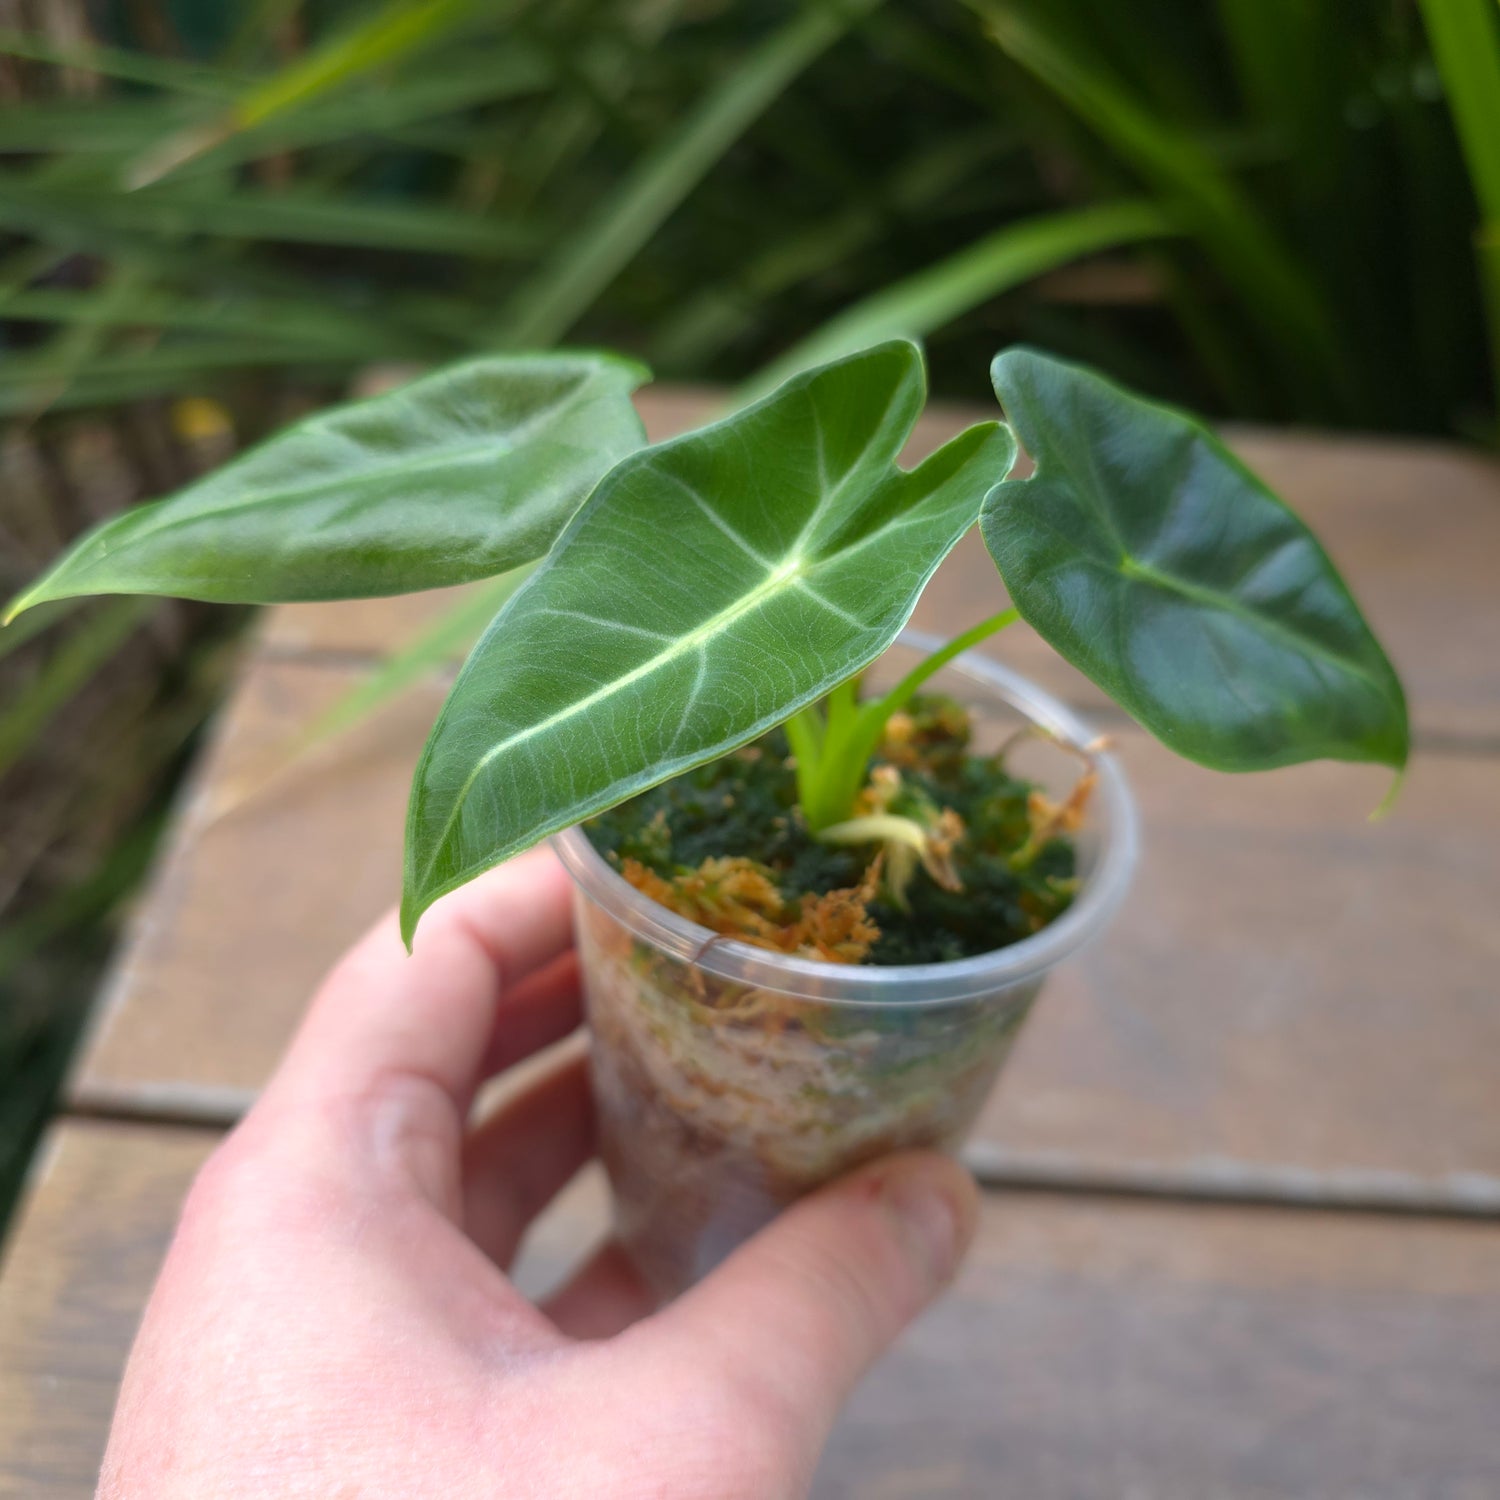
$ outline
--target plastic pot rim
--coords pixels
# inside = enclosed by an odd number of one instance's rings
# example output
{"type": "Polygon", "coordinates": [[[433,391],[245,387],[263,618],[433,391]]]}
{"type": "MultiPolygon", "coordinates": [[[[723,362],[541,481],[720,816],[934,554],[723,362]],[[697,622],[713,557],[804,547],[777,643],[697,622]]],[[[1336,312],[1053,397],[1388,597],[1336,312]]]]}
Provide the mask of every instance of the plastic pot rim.
{"type": "MultiPolygon", "coordinates": [[[[1104,812],[1094,864],[1065,913],[1034,935],[989,953],[946,963],[885,966],[836,964],[774,952],[719,935],[663,907],[634,888],[599,855],[578,825],[554,836],[552,843],[579,889],[643,941],[718,978],[832,1004],[942,1005],[968,1001],[1038,979],[1104,929],[1125,896],[1139,855],[1139,819],[1127,779],[1116,757],[1107,750],[1090,752],[1098,774],[1097,803],[1104,812]]],[[[1006,665],[969,651],[947,667],[976,683],[1063,742],[1081,749],[1094,742],[1098,735],[1080,715],[1006,665]]],[[[944,643],[939,638],[907,629],[896,643],[930,653],[944,643]]]]}

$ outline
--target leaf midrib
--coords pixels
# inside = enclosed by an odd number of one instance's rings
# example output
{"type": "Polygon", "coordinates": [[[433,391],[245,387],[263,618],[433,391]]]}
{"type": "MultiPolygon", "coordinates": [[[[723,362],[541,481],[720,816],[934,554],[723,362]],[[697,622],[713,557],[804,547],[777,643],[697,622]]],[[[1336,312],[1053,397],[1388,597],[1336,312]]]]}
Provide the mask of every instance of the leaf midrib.
{"type": "Polygon", "coordinates": [[[611,679],[590,693],[543,719],[495,743],[477,760],[454,799],[453,807],[434,845],[435,853],[424,874],[430,882],[438,852],[444,849],[464,809],[473,786],[493,760],[630,687],[691,652],[702,649],[715,636],[783,591],[794,590],[803,579],[804,561],[799,559],[782,563],[757,586],[624,675],[611,679]]]}
{"type": "MultiPolygon", "coordinates": [[[[1087,503],[1108,537],[1120,549],[1119,572],[1126,576],[1175,593],[1201,606],[1216,608],[1292,645],[1299,654],[1311,655],[1355,675],[1388,699],[1390,686],[1362,663],[1341,655],[1311,638],[1290,629],[1279,621],[1244,608],[1231,594],[1223,594],[1197,586],[1140,560],[1131,551],[1107,498],[1108,487],[1102,483],[1093,448],[1087,448],[1088,483],[1073,482],[1074,491],[1087,497],[1087,503]]],[[[1052,478],[1040,465],[1031,479],[1021,481],[1021,486],[1043,486],[1052,478]]],[[[1069,469],[1066,460],[1060,467],[1069,469]]],[[[1153,404],[1139,401],[1143,407],[1153,404]]]]}
{"type": "Polygon", "coordinates": [[[1274,618],[1259,614],[1244,607],[1230,594],[1222,594],[1164,572],[1126,553],[1121,556],[1120,571],[1127,578],[1137,579],[1181,596],[1197,604],[1218,609],[1292,644],[1298,654],[1315,656],[1360,678],[1388,698],[1388,685],[1361,662],[1339,654],[1311,637],[1295,631],[1274,618]]]}
{"type": "MultiPolygon", "coordinates": [[[[781,563],[754,589],[694,628],[663,651],[545,719],[491,746],[476,762],[454,798],[453,807],[433,845],[434,853],[423,873],[429,884],[438,859],[461,817],[474,784],[497,756],[564,722],[694,650],[702,651],[711,638],[781,592],[799,591],[853,623],[847,612],[832,604],[806,577],[807,572],[817,573],[817,562],[810,566],[797,550],[810,536],[816,519],[827,510],[828,492],[823,493],[800,531],[787,559],[781,563]]],[[[898,391],[892,393],[883,409],[880,423],[860,452],[860,456],[833,488],[848,482],[851,472],[860,466],[885,434],[886,422],[898,391]]],[[[899,512],[844,551],[861,549],[891,529],[899,529],[910,521],[910,512],[899,512]]],[[[913,476],[898,468],[884,480],[900,482],[913,476]]]]}

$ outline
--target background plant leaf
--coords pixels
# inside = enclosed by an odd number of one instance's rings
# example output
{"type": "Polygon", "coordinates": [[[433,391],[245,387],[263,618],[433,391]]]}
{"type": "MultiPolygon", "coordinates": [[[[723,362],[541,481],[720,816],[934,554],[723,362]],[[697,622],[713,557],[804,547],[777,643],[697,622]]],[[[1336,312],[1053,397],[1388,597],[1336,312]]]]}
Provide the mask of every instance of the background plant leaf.
{"type": "Polygon", "coordinates": [[[1190,224],[1227,279],[1256,305],[1275,342],[1297,352],[1286,377],[1299,385],[1308,404],[1321,400],[1317,382],[1325,379],[1341,402],[1347,373],[1327,311],[1305,269],[1239,185],[1185,130],[1169,127],[1141,106],[1101,69],[1056,43],[1048,28],[1046,6],[1031,14],[1011,0],[973,0],[997,45],[1061,99],[1148,182],[1156,188],[1184,226],[1190,224]]]}
{"type": "Polygon", "coordinates": [[[710,92],[665,143],[645,157],[582,229],[560,247],[543,271],[516,291],[499,330],[500,341],[514,347],[547,344],[565,335],[586,309],[760,113],[812,61],[881,0],[845,0],[840,5],[817,0],[765,40],[717,88],[710,92]]]}
{"type": "Polygon", "coordinates": [[[0,715],[0,777],[36,741],[43,726],[87,679],[98,671],[129,635],[134,632],[154,606],[149,600],[125,599],[101,606],[80,630],[73,634],[31,683],[6,704],[0,715]]]}
{"type": "Polygon", "coordinates": [[[936,566],[976,518],[984,492],[1014,461],[1014,440],[998,423],[971,427],[909,474],[894,467],[926,394],[921,355],[912,344],[891,342],[795,379],[765,401],[724,421],[624,459],[600,484],[533,578],[498,616],[467,661],[430,737],[417,770],[409,813],[403,923],[409,938],[422,911],[438,897],[544,836],[761,734],[869,663],[892,642],[936,566]]]}
{"type": "Polygon", "coordinates": [[[1024,220],[1007,226],[910,277],[885,288],[844,311],[763,369],[739,394],[743,398],[761,394],[795,372],[892,337],[922,337],[965,312],[1038,275],[1080,257],[1139,240],[1169,236],[1178,231],[1170,216],[1149,202],[1130,200],[1024,220]]]}
{"type": "MultiPolygon", "coordinates": [[[[1469,168],[1480,219],[1475,236],[1475,250],[1488,315],[1495,401],[1500,407],[1500,9],[1487,0],[1421,0],[1423,17],[1469,168]]],[[[1500,419],[1497,415],[1496,437],[1500,440],[1500,419]]]]}
{"type": "Polygon", "coordinates": [[[1034,478],[1000,483],[986,499],[980,526],[1020,615],[1054,647],[1178,754],[1220,770],[1263,770],[1320,757],[1403,766],[1409,745],[1406,709],[1400,682],[1335,568],[1305,525],[1201,424],[1180,411],[1135,397],[1101,376],[1027,349],[1012,349],[994,360],[992,379],[1012,425],[1038,467],[1034,478]]]}
{"type": "Polygon", "coordinates": [[[12,605],[11,614],[43,600],[93,593],[143,593],[242,603],[362,597],[461,583],[507,571],[542,555],[606,469],[643,442],[643,430],[629,398],[646,373],[635,363],[600,353],[495,357],[466,363],[371,400],[318,414],[169,499],[132,509],[88,534],[12,605]]]}
{"type": "Polygon", "coordinates": [[[386,63],[403,58],[464,18],[473,7],[473,0],[391,0],[387,5],[303,55],[270,77],[252,84],[220,119],[173,136],[134,166],[128,177],[134,187],[152,182],[227,138],[308,103],[386,63]]]}

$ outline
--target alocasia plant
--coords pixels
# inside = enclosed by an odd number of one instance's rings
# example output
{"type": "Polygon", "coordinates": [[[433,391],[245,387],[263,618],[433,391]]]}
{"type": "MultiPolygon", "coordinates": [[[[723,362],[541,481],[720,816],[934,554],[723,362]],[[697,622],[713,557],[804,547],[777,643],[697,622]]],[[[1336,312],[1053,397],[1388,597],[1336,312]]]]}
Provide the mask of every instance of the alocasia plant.
{"type": "Polygon", "coordinates": [[[850,813],[885,721],[951,653],[1021,617],[1175,751],[1211,767],[1242,772],[1324,757],[1404,766],[1409,734],[1401,685],[1341,579],[1309,530],[1202,425],[1078,367],[1023,348],[999,355],[991,372],[1008,421],[976,424],[909,472],[895,462],[926,399],[920,351],[898,340],[794,377],[762,402],[681,438],[646,448],[629,396],[645,373],[627,361],[594,353],[497,357],[462,365],[379,399],[317,416],[173,498],[128,513],[85,537],[11,607],[93,592],[157,593],[243,603],[364,596],[456,583],[537,564],[475,645],[436,722],[417,768],[409,810],[403,915],[407,937],[432,901],[539,839],[786,722],[808,826],[832,836],[850,813]],[[860,704],[853,682],[894,640],[936,567],[977,521],[1015,607],[977,625],[884,698],[860,704]],[[1018,437],[1037,463],[1034,478],[1012,480],[1018,437]]]}

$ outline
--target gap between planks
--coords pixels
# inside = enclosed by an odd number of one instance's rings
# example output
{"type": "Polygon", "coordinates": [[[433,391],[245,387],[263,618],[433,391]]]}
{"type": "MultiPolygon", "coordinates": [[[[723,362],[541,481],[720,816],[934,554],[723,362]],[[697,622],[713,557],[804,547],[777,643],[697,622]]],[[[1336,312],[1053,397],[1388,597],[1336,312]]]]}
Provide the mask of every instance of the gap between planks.
{"type": "MultiPolygon", "coordinates": [[[[991,1143],[975,1142],[963,1149],[961,1157],[984,1189],[997,1192],[1039,1193],[1206,1204],[1474,1220],[1500,1220],[1500,1179],[1483,1173],[1453,1173],[1438,1179],[1379,1169],[1313,1170],[1299,1167],[1245,1163],[1224,1158],[1204,1158],[1181,1165],[1085,1162],[1065,1153],[1011,1151],[991,1143]]],[[[115,1096],[97,1089],[72,1101],[57,1120],[226,1132],[238,1123],[253,1096],[229,1090],[163,1090],[157,1098],[115,1096]]]]}

